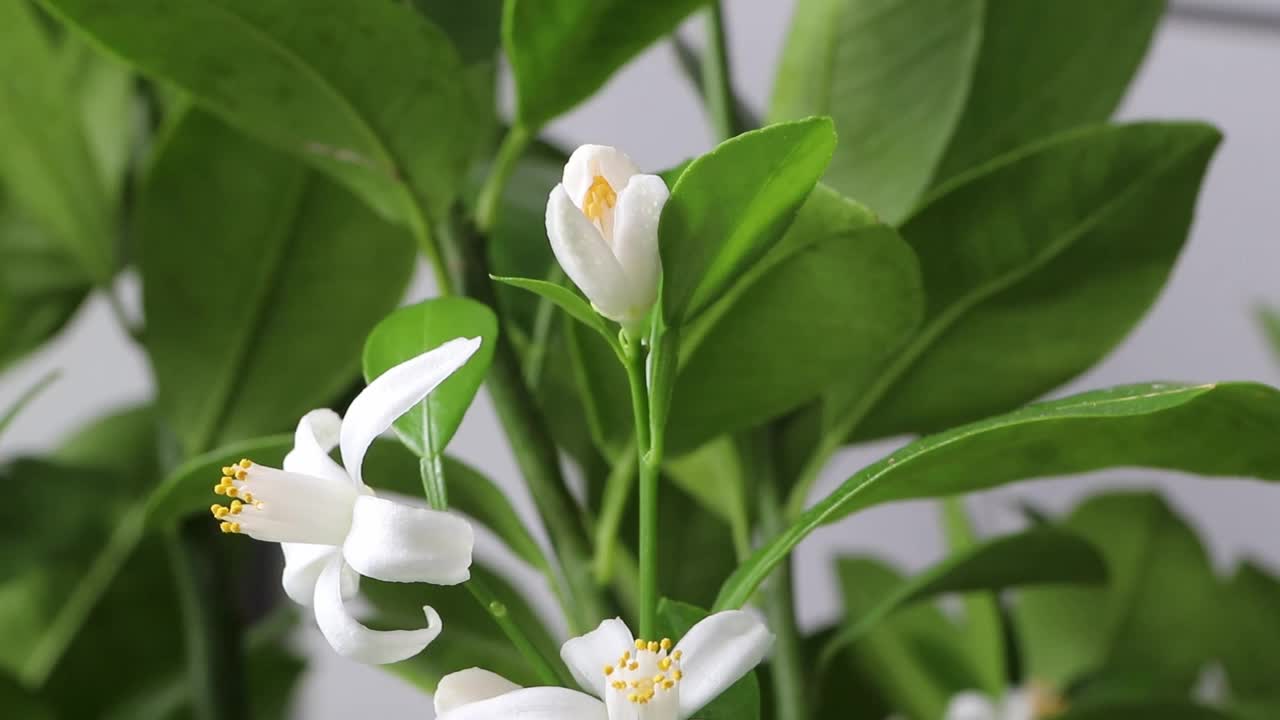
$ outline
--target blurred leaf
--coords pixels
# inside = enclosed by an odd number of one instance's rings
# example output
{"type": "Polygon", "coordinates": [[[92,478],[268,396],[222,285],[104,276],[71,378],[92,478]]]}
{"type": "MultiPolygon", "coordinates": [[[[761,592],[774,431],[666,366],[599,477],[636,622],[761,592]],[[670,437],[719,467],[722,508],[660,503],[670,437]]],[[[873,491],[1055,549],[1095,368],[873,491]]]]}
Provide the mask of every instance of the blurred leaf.
{"type": "Polygon", "coordinates": [[[1026,144],[1073,127],[1104,121],[1112,115],[1143,59],[1166,4],[1165,0],[1076,0],[1066,3],[1045,3],[1020,0],[986,0],[980,49],[964,108],[935,178],[939,181],[948,180],[992,158],[1026,144]]]}
{"type": "Polygon", "coordinates": [[[122,475],[143,476],[153,482],[160,476],[158,450],[156,446],[157,424],[154,409],[149,405],[139,405],[112,411],[78,429],[62,442],[52,455],[50,460],[72,466],[107,469],[122,475]]]}
{"type": "MultiPolygon", "coordinates": [[[[883,720],[893,715],[894,708],[879,686],[859,667],[858,658],[852,651],[845,650],[824,668],[817,668],[808,690],[811,700],[811,711],[817,718],[843,718],[847,720],[883,720]]],[[[803,639],[803,656],[816,657],[832,636],[833,630],[829,628],[803,639]]],[[[770,683],[762,681],[762,687],[767,692],[770,688],[770,683]]],[[[771,706],[767,698],[764,703],[765,709],[771,706]]]]}
{"type": "MultiPolygon", "coordinates": [[[[980,680],[960,630],[932,604],[920,604],[901,611],[873,628],[845,650],[846,657],[862,678],[889,700],[892,707],[912,720],[935,720],[941,717],[951,696],[957,692],[979,686],[980,680]]],[[[846,557],[839,560],[837,567],[845,608],[845,628],[887,601],[907,580],[891,567],[872,558],[846,557]]],[[[843,683],[843,677],[823,675],[827,682],[843,683]]],[[[817,694],[824,697],[828,692],[820,687],[817,694]]]]}
{"type": "Polygon", "coordinates": [[[812,118],[800,121],[775,125],[734,137],[691,163],[681,174],[663,211],[659,237],[663,268],[662,305],[667,325],[679,327],[720,297],[739,276],[770,250],[786,230],[828,164],[836,141],[830,119],[812,118]]]}
{"type": "Polygon", "coordinates": [[[737,537],[749,538],[752,526],[745,477],[740,457],[731,438],[725,437],[705,444],[697,450],[678,458],[670,459],[663,465],[663,470],[674,483],[722,520],[729,524],[737,537]]]}
{"type": "Polygon", "coordinates": [[[475,140],[470,96],[459,58],[445,34],[405,3],[312,0],[303,12],[290,0],[44,0],[44,5],[69,24],[92,37],[143,71],[178,85],[211,110],[260,141],[296,155],[344,184],[371,205],[425,233],[431,218],[440,218],[454,196],[475,140]]]}
{"type": "Polygon", "coordinates": [[[760,547],[722,588],[716,608],[741,607],[773,567],[813,530],[870,506],[900,500],[951,495],[985,489],[1029,478],[1076,474],[1113,466],[1153,467],[1211,476],[1238,476],[1280,481],[1280,444],[1275,443],[1275,428],[1280,425],[1280,390],[1252,383],[1227,383],[1192,386],[1167,384],[1123,386],[1032,405],[1021,410],[923,438],[854,474],[830,495],[800,515],[789,528],[760,547]]]}
{"type": "Polygon", "coordinates": [[[469,0],[463,3],[452,0],[412,0],[413,5],[449,36],[464,63],[494,62],[501,42],[501,28],[503,9],[503,0],[469,0]]]}
{"type": "Polygon", "coordinates": [[[1053,716],[1054,720],[1233,720],[1233,716],[1211,708],[1194,704],[1185,700],[1156,700],[1154,701],[1133,701],[1121,703],[1113,703],[1075,708],[1061,714],[1053,716]]]}
{"type": "Polygon", "coordinates": [[[14,679],[5,673],[0,673],[0,706],[5,709],[7,716],[24,720],[54,720],[55,716],[49,706],[45,702],[22,686],[14,679]]]}
{"type": "MultiPolygon", "coordinates": [[[[1002,697],[1006,694],[1008,682],[1012,675],[1006,628],[998,592],[971,592],[962,595],[963,619],[962,627],[974,661],[974,666],[981,678],[979,689],[990,697],[1002,697]]],[[[949,555],[953,557],[972,554],[981,542],[964,502],[963,496],[953,496],[940,500],[941,519],[949,555]]],[[[1096,551],[1089,547],[1098,568],[1099,582],[1105,580],[1105,565],[1096,551]]]]}
{"type": "Polygon", "coordinates": [[[8,427],[17,417],[27,405],[31,402],[57,379],[60,373],[53,370],[37,381],[26,390],[11,404],[0,413],[0,438],[8,427]]]}
{"type": "Polygon", "coordinates": [[[919,256],[928,306],[918,333],[877,381],[880,392],[859,392],[875,406],[857,408],[868,415],[856,435],[863,439],[906,433],[933,432],[1022,406],[1087,370],[1114,348],[1144,315],[1164,285],[1187,236],[1203,174],[1221,136],[1211,127],[1194,124],[1136,124],[1080,130],[1007,156],[948,186],[902,227],[902,234],[919,256]]]}
{"type": "MultiPolygon", "coordinates": [[[[428,692],[433,692],[440,678],[449,673],[473,667],[483,667],[521,685],[534,686],[542,684],[538,676],[514,649],[488,612],[463,585],[449,587],[420,584],[386,583],[364,578],[360,589],[376,610],[370,627],[397,629],[424,627],[423,606],[432,606],[447,622],[440,638],[429,650],[409,659],[386,667],[392,672],[428,692]]],[[[514,623],[521,628],[546,658],[558,657],[558,648],[534,611],[526,604],[523,595],[497,574],[478,563],[472,566],[473,575],[482,579],[505,606],[514,623]]]]}
{"type": "Polygon", "coordinates": [[[1042,528],[997,538],[950,556],[940,563],[904,582],[878,604],[857,617],[850,619],[823,653],[830,654],[864,636],[881,622],[900,609],[943,594],[1002,590],[1008,588],[1047,584],[1100,584],[1107,580],[1107,567],[1103,558],[1092,544],[1079,535],[1054,528],[1042,528]]]}
{"type": "Polygon", "coordinates": [[[1155,494],[1123,493],[1092,498],[1079,506],[1063,523],[1063,527],[1089,539],[1105,556],[1111,582],[1104,588],[1051,588],[1022,591],[1014,610],[1027,674],[1056,687],[1066,687],[1085,674],[1098,673],[1103,679],[1102,693],[1123,693],[1123,700],[1187,694],[1216,648],[1212,622],[1217,582],[1207,556],[1194,531],[1155,494]]]}
{"type": "Polygon", "coordinates": [[[459,297],[441,297],[396,310],[377,323],[364,342],[363,359],[364,376],[368,382],[395,366],[456,338],[482,337],[481,344],[472,357],[427,397],[394,422],[393,427],[402,441],[420,457],[440,456],[455,433],[484,379],[492,362],[498,331],[498,321],[492,310],[477,301],[459,297]]]}
{"type": "Polygon", "coordinates": [[[914,253],[890,227],[875,225],[831,237],[797,251],[747,288],[716,320],[682,364],[673,399],[667,434],[670,453],[689,451],[718,435],[747,429],[806,403],[846,377],[870,377],[880,370],[918,325],[925,303],[914,253]]]}
{"type": "Polygon", "coordinates": [[[503,40],[515,80],[518,123],[535,132],[548,121],[589,97],[624,64],[653,42],[673,31],[681,20],[703,4],[706,0],[649,0],[639,3],[622,0],[507,0],[503,22],[503,40]]]}
{"type": "Polygon", "coordinates": [[[10,1],[0,5],[0,66],[22,70],[6,72],[0,84],[0,103],[5,109],[0,115],[0,184],[13,202],[58,244],[59,249],[74,259],[81,273],[99,283],[106,282],[114,272],[113,247],[115,237],[113,197],[109,197],[91,149],[79,99],[59,66],[58,49],[27,2],[10,1]]]}
{"type": "Polygon", "coordinates": [[[1280,311],[1270,308],[1258,308],[1258,317],[1268,340],[1276,354],[1277,360],[1280,360],[1280,311]]]}
{"type": "Polygon", "coordinates": [[[193,111],[184,116],[169,134],[149,176],[140,215],[146,342],[158,385],[157,405],[178,436],[186,456],[236,440],[290,428],[306,411],[325,404],[347,386],[359,368],[359,349],[369,331],[401,299],[413,267],[414,249],[403,231],[370,214],[347,192],[290,159],[236,133],[209,115],[193,111]]]}
{"type": "MultiPolygon", "coordinates": [[[[737,565],[734,542],[727,522],[709,511],[676,485],[666,484],[659,495],[659,535],[662,539],[658,547],[658,586],[660,595],[677,598],[705,607],[712,603],[721,584],[737,565]],[[691,552],[696,552],[696,562],[691,562],[691,552]]],[[[624,532],[624,538],[639,538],[638,521],[631,532],[624,532]]]]}
{"type": "Polygon", "coordinates": [[[606,457],[616,461],[624,450],[630,447],[634,432],[634,417],[629,386],[625,370],[612,347],[600,337],[584,331],[578,326],[568,325],[563,328],[572,373],[584,411],[587,425],[595,445],[606,457]]]}
{"type": "MultiPolygon", "coordinates": [[[[696,713],[698,720],[755,720],[760,717],[761,707],[759,686],[755,672],[749,672],[715,700],[696,713]]],[[[658,631],[661,636],[671,638],[677,642],[686,635],[691,628],[707,617],[708,613],[697,606],[672,600],[665,597],[660,600],[657,611],[658,631]]]]}
{"type": "MultiPolygon", "coordinates": [[[[1267,708],[1280,711],[1280,688],[1275,681],[1275,669],[1280,666],[1280,581],[1260,567],[1246,562],[1222,588],[1219,617],[1223,629],[1219,653],[1229,679],[1233,706],[1267,708]]],[[[1275,715],[1242,713],[1244,715],[1261,718],[1275,715]]]]}
{"type": "Polygon", "coordinates": [[[776,74],[770,119],[787,120],[818,114],[831,116],[841,137],[824,180],[844,193],[866,203],[893,223],[902,220],[930,183],[964,108],[982,36],[983,0],[800,0],[794,9],[792,24],[776,74]]]}

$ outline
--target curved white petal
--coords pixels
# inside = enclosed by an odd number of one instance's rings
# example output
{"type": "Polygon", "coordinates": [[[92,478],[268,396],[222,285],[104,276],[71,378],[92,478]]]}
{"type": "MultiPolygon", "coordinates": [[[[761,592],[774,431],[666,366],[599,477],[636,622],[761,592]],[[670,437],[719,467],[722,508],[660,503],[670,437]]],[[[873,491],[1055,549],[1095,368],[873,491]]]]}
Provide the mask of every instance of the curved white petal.
{"type": "Polygon", "coordinates": [[[570,639],[562,647],[560,655],[581,687],[601,698],[605,697],[606,677],[603,672],[605,666],[615,664],[623,653],[634,650],[634,637],[625,623],[619,618],[604,620],[596,629],[582,636],[570,639]]]}
{"type": "Polygon", "coordinates": [[[441,633],[442,625],[439,615],[430,607],[423,607],[427,622],[427,628],[415,630],[376,631],[366,627],[349,614],[345,606],[342,590],[343,560],[336,556],[326,565],[316,585],[313,607],[318,626],[333,649],[340,655],[363,663],[376,664],[394,663],[416,655],[424,649],[441,633]]]}
{"type": "Polygon", "coordinates": [[[339,442],[341,419],[334,411],[327,409],[316,409],[301,417],[296,429],[294,446],[284,459],[283,467],[285,471],[348,482],[349,478],[346,472],[328,455],[339,442]]]}
{"type": "Polygon", "coordinates": [[[634,294],[632,313],[642,318],[657,299],[661,268],[658,240],[658,227],[662,210],[669,197],[669,191],[664,181],[656,175],[635,175],[618,196],[614,219],[613,251],[629,281],[634,294]]]}
{"type": "Polygon", "coordinates": [[[688,718],[722,693],[762,661],[774,641],[774,636],[762,622],[749,612],[736,610],[717,613],[707,617],[693,627],[675,648],[683,653],[681,664],[684,677],[680,684],[680,718],[688,718]]]}
{"type": "Polygon", "coordinates": [[[439,585],[453,585],[469,580],[474,542],[474,533],[470,523],[451,513],[416,507],[365,494],[356,500],[352,516],[352,523],[342,550],[347,562],[361,575],[389,582],[426,582],[439,585]]]}
{"type": "Polygon", "coordinates": [[[632,291],[621,266],[597,229],[570,200],[563,186],[558,184],[549,197],[546,214],[546,228],[553,252],[564,271],[589,299],[600,313],[612,319],[622,318],[632,304],[632,291]]]}
{"type": "Polygon", "coordinates": [[[1002,700],[998,720],[1033,720],[1036,716],[1036,699],[1033,691],[1019,688],[1008,692],[1002,700]]]}
{"type": "Polygon", "coordinates": [[[339,552],[335,546],[301,543],[280,543],[284,558],[284,567],[282,575],[282,585],[288,597],[296,603],[306,606],[313,602],[315,588],[321,573],[327,565],[339,552]]]}
{"type": "Polygon", "coordinates": [[[486,700],[461,706],[437,716],[437,720],[609,720],[605,706],[601,701],[584,693],[563,688],[549,687],[539,687],[518,690],[486,700]]]}
{"type": "Polygon", "coordinates": [[[492,672],[478,668],[471,668],[446,675],[440,680],[434,695],[435,711],[438,717],[464,706],[498,697],[521,689],[519,686],[492,672]]]}
{"type": "Polygon", "coordinates": [[[967,691],[954,696],[949,704],[943,720],[999,720],[995,706],[985,695],[977,692],[967,691]]]}
{"type": "Polygon", "coordinates": [[[588,144],[580,146],[572,153],[565,166],[563,177],[563,183],[574,205],[581,210],[584,197],[596,176],[603,176],[616,192],[625,187],[633,176],[639,173],[639,169],[627,155],[616,148],[609,146],[588,144]]]}
{"type": "Polygon", "coordinates": [[[481,345],[481,337],[450,340],[436,348],[391,368],[376,378],[353,400],[342,423],[340,437],[341,453],[346,471],[357,484],[362,484],[361,467],[366,451],[375,438],[388,429],[394,421],[423,399],[466,362],[481,345]]]}

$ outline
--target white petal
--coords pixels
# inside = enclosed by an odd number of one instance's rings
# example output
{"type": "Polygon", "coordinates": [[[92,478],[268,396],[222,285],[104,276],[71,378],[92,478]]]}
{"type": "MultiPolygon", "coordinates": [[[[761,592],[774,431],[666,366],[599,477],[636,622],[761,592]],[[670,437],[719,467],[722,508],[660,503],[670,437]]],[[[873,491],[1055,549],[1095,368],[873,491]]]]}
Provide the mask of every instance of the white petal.
{"type": "Polygon", "coordinates": [[[315,588],[321,573],[326,566],[339,552],[335,546],[299,543],[280,543],[284,556],[284,567],[282,577],[282,585],[289,598],[300,605],[310,605],[314,599],[315,588]]]}
{"type": "Polygon", "coordinates": [[[563,688],[549,687],[539,687],[519,690],[490,699],[462,706],[437,716],[437,720],[609,720],[604,703],[584,693],[563,688]]]}
{"type": "Polygon", "coordinates": [[[570,639],[562,647],[560,655],[581,687],[601,698],[605,696],[606,677],[603,672],[605,666],[615,664],[623,653],[634,650],[634,637],[625,623],[620,619],[604,620],[596,629],[582,636],[570,639]]]}
{"type": "Polygon", "coordinates": [[[574,205],[581,210],[584,197],[596,176],[603,176],[616,193],[626,186],[632,177],[640,172],[634,162],[624,153],[614,147],[588,144],[578,147],[571,155],[565,166],[563,177],[563,183],[574,205]]]}
{"type": "Polygon", "coordinates": [[[722,693],[762,661],[774,641],[774,637],[763,623],[749,612],[737,610],[718,613],[707,617],[692,628],[675,648],[683,653],[681,666],[684,676],[679,689],[680,717],[688,718],[722,693]]]}
{"type": "Polygon", "coordinates": [[[343,599],[342,584],[343,560],[339,557],[332,560],[325,568],[317,582],[314,599],[314,610],[318,626],[333,649],[340,655],[363,663],[382,664],[397,662],[413,656],[425,649],[441,632],[442,624],[438,614],[430,607],[423,607],[428,627],[417,630],[376,631],[365,627],[348,613],[343,599]]]}
{"type": "Polygon", "coordinates": [[[632,303],[632,291],[621,266],[597,229],[571,201],[562,185],[558,185],[552,191],[548,201],[546,216],[546,228],[553,252],[564,271],[591,301],[600,313],[612,319],[622,318],[632,303]]]}
{"type": "Polygon", "coordinates": [[[478,668],[471,668],[447,675],[440,680],[434,695],[435,713],[439,716],[466,705],[498,697],[521,689],[519,686],[492,672],[478,668]]]}
{"type": "Polygon", "coordinates": [[[348,563],[361,575],[391,582],[426,582],[439,585],[453,585],[469,580],[475,533],[468,522],[450,513],[412,506],[365,494],[356,500],[350,529],[343,547],[343,553],[348,563]]]}
{"type": "Polygon", "coordinates": [[[348,474],[328,455],[338,444],[342,419],[330,409],[319,409],[307,413],[299,422],[295,432],[295,444],[284,460],[282,468],[286,471],[349,482],[348,474]]]}
{"type": "Polygon", "coordinates": [[[958,694],[950,701],[943,720],[998,720],[996,708],[986,696],[980,693],[971,691],[958,694]]]}
{"type": "Polygon", "coordinates": [[[1003,699],[999,715],[1000,720],[1032,720],[1036,717],[1034,692],[1024,689],[1016,689],[1007,693],[1003,699]]]}
{"type": "Polygon", "coordinates": [[[394,421],[423,399],[469,359],[481,344],[481,337],[467,339],[458,338],[391,368],[373,380],[352,402],[342,423],[340,441],[343,463],[348,474],[358,484],[362,484],[361,467],[366,451],[374,439],[388,429],[394,421]]]}
{"type": "Polygon", "coordinates": [[[636,175],[619,195],[615,210],[613,250],[634,293],[632,313],[638,320],[646,314],[657,298],[661,269],[658,241],[658,226],[662,210],[670,194],[664,181],[656,175],[636,175]]]}

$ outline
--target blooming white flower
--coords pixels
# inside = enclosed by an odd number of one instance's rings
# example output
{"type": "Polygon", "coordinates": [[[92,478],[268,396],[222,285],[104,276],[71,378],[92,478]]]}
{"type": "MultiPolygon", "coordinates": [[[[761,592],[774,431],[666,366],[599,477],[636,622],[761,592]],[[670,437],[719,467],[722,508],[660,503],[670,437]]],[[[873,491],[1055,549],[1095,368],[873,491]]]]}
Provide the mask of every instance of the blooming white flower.
{"type": "Polygon", "coordinates": [[[957,695],[951,700],[943,720],[1037,720],[1041,718],[1049,718],[1066,709],[1063,699],[1050,689],[1034,683],[1024,687],[1009,691],[1001,701],[996,702],[980,692],[968,691],[957,695]]]}
{"type": "Polygon", "coordinates": [[[764,657],[775,638],[753,615],[739,610],[713,614],[695,625],[674,648],[670,640],[652,641],[637,640],[620,619],[606,620],[594,631],[566,642],[560,654],[580,685],[590,693],[555,687],[522,688],[493,673],[474,668],[449,675],[440,681],[434,700],[439,720],[687,720],[756,666],[764,657]]]}
{"type": "Polygon", "coordinates": [[[599,313],[633,331],[640,325],[656,301],[661,271],[657,234],[660,215],[669,195],[665,182],[656,175],[642,174],[627,155],[610,146],[582,145],[571,156],[564,169],[563,182],[552,189],[546,210],[546,227],[553,252],[565,272],[590,300],[599,313]]]}
{"type": "Polygon", "coordinates": [[[459,338],[396,366],[374,380],[351,403],[345,421],[329,409],[311,411],[298,423],[293,447],[284,460],[283,471],[246,460],[223,468],[223,476],[213,492],[232,499],[228,505],[213,504],[211,511],[225,533],[242,533],[259,540],[280,543],[285,557],[283,587],[290,598],[302,605],[312,605],[318,626],[336,652],[365,663],[391,663],[416,655],[439,635],[442,623],[432,607],[424,607],[428,627],[417,630],[375,631],[365,627],[347,612],[344,601],[356,593],[360,575],[391,582],[424,582],[449,586],[469,580],[474,539],[471,524],[449,513],[415,507],[376,497],[361,477],[363,459],[373,440],[465,363],[480,345],[480,338],[459,338]],[[342,467],[328,455],[336,447],[341,446],[342,467]]]}

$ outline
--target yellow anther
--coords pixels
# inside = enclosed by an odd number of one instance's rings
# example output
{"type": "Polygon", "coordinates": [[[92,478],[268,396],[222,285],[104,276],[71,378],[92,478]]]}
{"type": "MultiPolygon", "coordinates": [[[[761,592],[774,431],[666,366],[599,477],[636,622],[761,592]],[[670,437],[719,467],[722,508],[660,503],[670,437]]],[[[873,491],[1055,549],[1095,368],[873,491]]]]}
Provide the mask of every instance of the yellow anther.
{"type": "Polygon", "coordinates": [[[247,471],[243,469],[240,469],[235,471],[235,478],[244,481],[247,477],[247,471]]]}
{"type": "Polygon", "coordinates": [[[660,645],[661,649],[669,651],[672,646],[672,642],[669,638],[665,638],[661,640],[660,645]]]}
{"type": "Polygon", "coordinates": [[[669,690],[673,688],[675,683],[671,680],[665,680],[662,684],[662,688],[669,690]]]}
{"type": "Polygon", "coordinates": [[[224,489],[226,496],[234,498],[238,496],[239,491],[236,487],[232,486],[226,486],[224,489]]]}
{"type": "Polygon", "coordinates": [[[253,462],[246,458],[242,458],[238,463],[241,468],[247,469],[252,466],[253,462]]]}
{"type": "Polygon", "coordinates": [[[642,650],[646,649],[647,645],[646,641],[642,639],[637,639],[635,642],[635,648],[638,650],[642,650]]]}
{"type": "Polygon", "coordinates": [[[658,665],[661,670],[666,671],[670,669],[673,661],[669,658],[664,658],[659,661],[658,665]]]}
{"type": "Polygon", "coordinates": [[[218,485],[213,488],[213,492],[217,495],[225,495],[227,488],[223,485],[218,485]]]}
{"type": "Polygon", "coordinates": [[[232,533],[232,523],[225,521],[219,524],[220,530],[224,533],[232,533]]]}
{"type": "Polygon", "coordinates": [[[657,674],[653,676],[652,681],[655,685],[661,683],[665,680],[665,676],[662,674],[657,674]]]}
{"type": "Polygon", "coordinates": [[[613,689],[622,690],[626,689],[627,685],[625,681],[618,680],[613,682],[612,685],[613,689]]]}
{"type": "Polygon", "coordinates": [[[240,496],[246,504],[252,504],[258,506],[251,492],[243,492],[240,496]]]}
{"type": "Polygon", "coordinates": [[[660,645],[657,641],[650,641],[648,644],[648,648],[649,652],[656,653],[659,651],[660,645]]]}
{"type": "Polygon", "coordinates": [[[614,207],[617,200],[616,192],[603,176],[596,175],[591,185],[584,196],[582,204],[583,213],[592,221],[600,220],[606,211],[614,207]]]}
{"type": "Polygon", "coordinates": [[[230,504],[229,510],[230,514],[235,515],[239,514],[242,510],[243,504],[240,500],[233,500],[230,504]]]}
{"type": "Polygon", "coordinates": [[[672,656],[677,661],[681,660],[682,656],[682,651],[677,649],[673,654],[672,656]]]}
{"type": "Polygon", "coordinates": [[[615,670],[614,666],[610,665],[606,665],[604,668],[604,676],[611,676],[615,670]]]}
{"type": "Polygon", "coordinates": [[[639,681],[634,680],[630,682],[630,686],[634,689],[638,689],[640,685],[639,681]]]}
{"type": "Polygon", "coordinates": [[[683,674],[681,670],[677,669],[671,675],[672,679],[677,681],[682,680],[683,674]]]}
{"type": "Polygon", "coordinates": [[[630,651],[628,651],[623,654],[620,664],[624,664],[631,659],[631,655],[630,651]]]}
{"type": "Polygon", "coordinates": [[[633,661],[627,667],[628,670],[633,671],[637,670],[639,666],[638,667],[638,663],[633,661]]]}
{"type": "Polygon", "coordinates": [[[230,466],[225,466],[221,468],[221,472],[224,476],[232,474],[234,471],[234,467],[230,466]]]}

